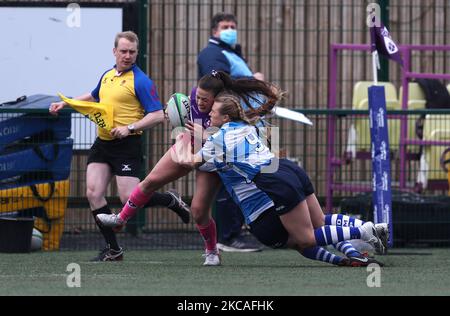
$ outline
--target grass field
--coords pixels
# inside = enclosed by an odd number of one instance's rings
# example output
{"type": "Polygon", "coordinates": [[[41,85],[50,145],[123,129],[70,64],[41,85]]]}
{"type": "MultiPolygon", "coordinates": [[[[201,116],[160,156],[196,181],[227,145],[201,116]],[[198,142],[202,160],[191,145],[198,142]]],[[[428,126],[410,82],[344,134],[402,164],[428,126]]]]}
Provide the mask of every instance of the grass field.
{"type": "Polygon", "coordinates": [[[258,253],[241,254],[229,253],[222,253],[223,266],[218,267],[203,267],[201,253],[197,251],[127,251],[125,261],[116,263],[91,263],[87,260],[93,256],[94,252],[64,252],[21,254],[0,254],[0,295],[140,295],[163,296],[272,296],[327,295],[450,295],[450,249],[393,249],[390,255],[378,258],[386,264],[381,270],[381,288],[371,288],[367,286],[366,280],[370,273],[364,268],[340,268],[303,258],[292,251],[284,250],[268,250],[258,253]],[[81,288],[69,288],[66,283],[69,274],[66,270],[68,263],[78,263],[81,269],[81,288]]]}

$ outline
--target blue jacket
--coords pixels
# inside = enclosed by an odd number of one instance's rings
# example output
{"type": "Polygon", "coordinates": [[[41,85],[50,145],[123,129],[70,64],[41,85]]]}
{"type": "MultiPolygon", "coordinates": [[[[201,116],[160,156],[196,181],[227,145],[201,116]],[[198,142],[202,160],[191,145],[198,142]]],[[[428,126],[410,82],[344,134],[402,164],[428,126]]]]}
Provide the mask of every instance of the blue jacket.
{"type": "Polygon", "coordinates": [[[240,52],[240,46],[236,45],[238,49],[234,49],[227,44],[214,37],[211,37],[206,48],[203,49],[199,54],[197,59],[199,80],[203,75],[210,74],[212,70],[223,71],[229,74],[234,79],[242,77],[252,77],[253,74],[240,52]]]}

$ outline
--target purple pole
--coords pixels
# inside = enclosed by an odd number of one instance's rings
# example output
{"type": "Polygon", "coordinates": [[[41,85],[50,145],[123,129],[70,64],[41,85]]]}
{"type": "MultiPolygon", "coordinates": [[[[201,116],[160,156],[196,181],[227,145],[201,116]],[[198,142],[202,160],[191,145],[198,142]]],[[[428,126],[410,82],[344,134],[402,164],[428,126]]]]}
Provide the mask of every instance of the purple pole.
{"type": "Polygon", "coordinates": [[[407,45],[399,45],[401,49],[415,50],[424,51],[450,51],[450,45],[430,45],[411,44],[407,45]]]}
{"type": "MultiPolygon", "coordinates": [[[[400,174],[399,185],[402,190],[406,188],[406,151],[406,145],[405,141],[407,138],[407,130],[408,118],[405,114],[401,118],[400,141],[400,153],[399,151],[400,159],[400,174]]],[[[410,68],[410,59],[411,57],[410,50],[406,47],[403,54],[404,60],[402,75],[402,85],[403,89],[402,104],[402,110],[408,110],[408,96],[409,92],[408,79],[406,75],[410,68]]]]}
{"type": "MultiPolygon", "coordinates": [[[[325,208],[326,212],[332,212],[332,200],[333,192],[332,185],[334,168],[332,162],[335,154],[334,150],[335,128],[335,123],[336,119],[333,115],[329,115],[327,120],[328,122],[328,135],[327,158],[327,165],[326,188],[326,206],[325,208]]],[[[336,109],[336,93],[337,71],[337,51],[334,45],[331,45],[330,52],[330,56],[331,58],[329,66],[329,75],[328,108],[331,109],[336,109]]]]}
{"type": "Polygon", "coordinates": [[[439,74],[425,73],[407,72],[406,71],[405,76],[408,78],[417,78],[436,79],[445,79],[450,80],[450,74],[439,74]]]}

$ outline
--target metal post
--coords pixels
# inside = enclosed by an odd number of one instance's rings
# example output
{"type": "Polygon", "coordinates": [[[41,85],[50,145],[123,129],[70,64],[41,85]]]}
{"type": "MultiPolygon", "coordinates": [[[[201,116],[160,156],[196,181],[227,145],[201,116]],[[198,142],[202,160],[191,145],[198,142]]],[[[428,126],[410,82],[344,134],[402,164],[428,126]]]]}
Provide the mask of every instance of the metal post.
{"type": "MultiPolygon", "coordinates": [[[[378,77],[379,81],[389,81],[389,59],[383,56],[380,59],[380,68],[378,71],[378,77]]],[[[386,27],[386,28],[390,29],[389,26],[389,10],[390,0],[379,0],[379,4],[381,9],[381,20],[386,27]]]]}
{"type": "MultiPolygon", "coordinates": [[[[148,45],[148,30],[147,32],[148,24],[148,0],[138,0],[138,36],[140,40],[138,60],[138,65],[144,73],[148,74],[149,67],[148,62],[148,53],[147,49],[148,45]]],[[[149,171],[149,152],[151,147],[149,145],[149,136],[147,132],[143,132],[143,145],[144,161],[144,170],[143,178],[149,171]]]]}
{"type": "Polygon", "coordinates": [[[146,74],[148,70],[148,66],[147,37],[148,15],[148,0],[138,0],[138,36],[140,40],[138,60],[138,65],[146,74]]]}
{"type": "MultiPolygon", "coordinates": [[[[332,212],[332,197],[333,193],[332,186],[334,167],[332,162],[334,157],[334,143],[335,133],[336,117],[332,115],[329,115],[328,120],[328,135],[327,158],[327,164],[326,187],[326,212],[332,212]]],[[[331,45],[330,52],[329,75],[328,108],[331,109],[336,109],[336,94],[337,72],[337,50],[334,45],[331,45]]]]}
{"type": "MultiPolygon", "coordinates": [[[[408,120],[408,115],[402,115],[401,119],[400,142],[399,154],[400,158],[400,175],[399,182],[400,190],[406,189],[406,163],[407,145],[406,141],[408,137],[408,126],[407,128],[408,120]]],[[[409,87],[408,85],[409,81],[406,75],[406,73],[410,71],[410,64],[411,52],[409,48],[403,48],[403,62],[404,62],[402,74],[402,86],[403,92],[401,103],[402,101],[402,110],[408,110],[408,101],[409,87]]]]}
{"type": "MultiPolygon", "coordinates": [[[[147,35],[148,15],[148,0],[137,0],[138,24],[137,34],[140,42],[137,63],[139,67],[144,73],[148,74],[148,54],[147,49],[148,39],[147,35]]],[[[145,226],[146,222],[146,210],[142,209],[135,218],[130,221],[126,228],[129,233],[135,236],[140,235],[141,228],[145,226]]],[[[145,131],[142,136],[142,147],[144,166],[141,170],[141,178],[143,179],[150,170],[149,161],[150,149],[152,148],[149,143],[149,135],[148,131],[145,131]]]]}

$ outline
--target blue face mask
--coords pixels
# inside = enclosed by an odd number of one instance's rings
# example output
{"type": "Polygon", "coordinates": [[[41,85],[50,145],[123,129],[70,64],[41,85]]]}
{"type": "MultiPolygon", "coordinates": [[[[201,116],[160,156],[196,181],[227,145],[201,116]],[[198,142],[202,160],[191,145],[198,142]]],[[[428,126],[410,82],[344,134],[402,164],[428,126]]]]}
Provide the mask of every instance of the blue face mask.
{"type": "Polygon", "coordinates": [[[221,31],[219,36],[220,40],[231,46],[234,46],[237,42],[237,31],[234,29],[227,29],[222,31],[221,31]]]}

